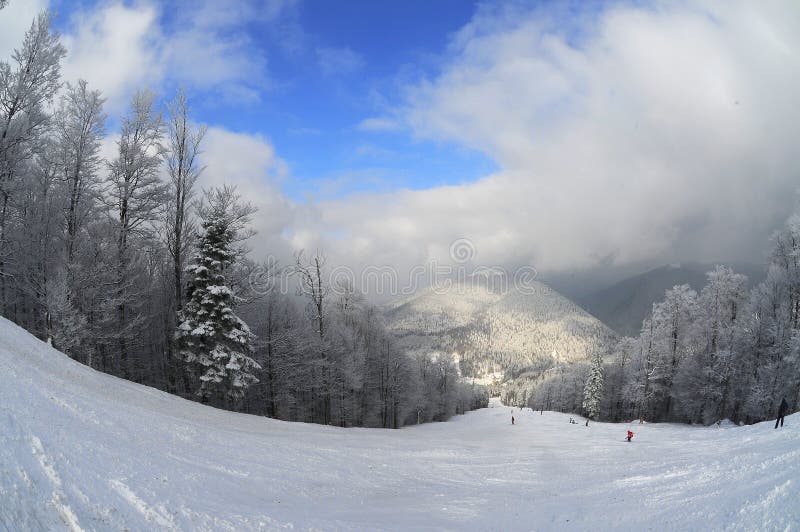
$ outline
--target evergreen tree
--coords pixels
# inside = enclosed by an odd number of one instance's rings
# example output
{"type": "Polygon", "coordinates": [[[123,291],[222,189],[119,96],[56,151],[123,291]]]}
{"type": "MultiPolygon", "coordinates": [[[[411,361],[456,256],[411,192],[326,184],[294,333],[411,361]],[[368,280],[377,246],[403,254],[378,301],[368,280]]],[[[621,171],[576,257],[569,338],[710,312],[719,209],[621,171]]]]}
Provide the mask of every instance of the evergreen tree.
{"type": "Polygon", "coordinates": [[[261,367],[251,357],[253,336],[246,324],[234,313],[235,295],[225,280],[225,269],[234,262],[235,253],[231,248],[237,234],[223,207],[217,203],[207,210],[202,224],[203,234],[200,239],[198,252],[187,271],[190,277],[186,304],[179,317],[176,336],[179,344],[179,356],[200,375],[201,386],[198,394],[205,398],[217,396],[229,401],[236,401],[243,397],[245,389],[259,380],[252,373],[261,367]]]}
{"type": "Polygon", "coordinates": [[[600,405],[603,389],[603,378],[602,359],[599,353],[595,353],[592,360],[589,376],[584,387],[584,393],[583,408],[588,418],[595,419],[599,416],[600,410],[600,405]]]}

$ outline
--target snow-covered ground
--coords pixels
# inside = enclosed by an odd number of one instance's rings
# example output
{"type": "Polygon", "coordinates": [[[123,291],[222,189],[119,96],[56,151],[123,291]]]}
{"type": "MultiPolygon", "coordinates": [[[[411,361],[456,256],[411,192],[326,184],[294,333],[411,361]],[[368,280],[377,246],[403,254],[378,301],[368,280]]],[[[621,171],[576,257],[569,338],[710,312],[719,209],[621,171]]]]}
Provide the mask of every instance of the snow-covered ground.
{"type": "Polygon", "coordinates": [[[636,434],[632,443],[623,441],[628,424],[569,425],[567,415],[515,410],[517,425],[510,425],[511,408],[498,406],[457,417],[453,421],[398,430],[347,429],[288,423],[216,410],[99,373],[77,364],[0,318],[0,529],[17,530],[298,529],[625,530],[705,529],[785,530],[800,528],[800,416],[787,417],[787,427],[774,431],[770,422],[748,427],[703,428],[672,425],[630,425],[636,434]]]}

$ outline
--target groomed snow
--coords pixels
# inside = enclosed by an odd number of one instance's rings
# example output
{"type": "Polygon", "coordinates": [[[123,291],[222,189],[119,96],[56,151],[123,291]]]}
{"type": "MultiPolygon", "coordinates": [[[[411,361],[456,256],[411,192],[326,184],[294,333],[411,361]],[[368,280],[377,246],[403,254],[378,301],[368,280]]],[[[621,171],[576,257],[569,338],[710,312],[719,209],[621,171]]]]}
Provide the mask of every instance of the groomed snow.
{"type": "Polygon", "coordinates": [[[0,318],[0,527],[10,530],[307,529],[600,530],[697,529],[786,530],[800,527],[800,416],[789,416],[783,430],[774,430],[770,422],[748,427],[703,428],[663,424],[568,424],[569,415],[515,410],[516,426],[510,426],[511,409],[499,406],[459,416],[451,421],[398,430],[344,429],[282,422],[216,410],[90,370],[62,355],[0,318]],[[631,444],[623,440],[629,426],[636,434],[631,444]]]}

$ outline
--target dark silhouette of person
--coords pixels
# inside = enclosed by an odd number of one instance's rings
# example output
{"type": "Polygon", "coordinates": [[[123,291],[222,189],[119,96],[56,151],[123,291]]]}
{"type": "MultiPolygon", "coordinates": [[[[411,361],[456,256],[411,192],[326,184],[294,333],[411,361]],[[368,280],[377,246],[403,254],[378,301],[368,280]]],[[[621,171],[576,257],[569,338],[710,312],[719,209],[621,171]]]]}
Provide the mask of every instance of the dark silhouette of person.
{"type": "Polygon", "coordinates": [[[784,417],[788,410],[788,404],[784,396],[781,402],[778,411],[778,416],[776,420],[775,429],[777,429],[779,425],[783,428],[784,417]]]}

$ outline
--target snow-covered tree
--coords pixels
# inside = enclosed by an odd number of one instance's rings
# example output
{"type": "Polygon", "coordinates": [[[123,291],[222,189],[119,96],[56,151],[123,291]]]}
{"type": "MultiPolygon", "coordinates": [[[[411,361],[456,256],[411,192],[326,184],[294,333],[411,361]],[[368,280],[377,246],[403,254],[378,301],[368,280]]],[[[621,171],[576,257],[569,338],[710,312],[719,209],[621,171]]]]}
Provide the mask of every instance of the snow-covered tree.
{"type": "Polygon", "coordinates": [[[313,365],[319,368],[319,397],[313,402],[318,402],[322,424],[328,424],[331,420],[331,385],[330,381],[331,363],[326,337],[327,309],[327,297],[330,288],[325,282],[325,277],[324,273],[326,258],[319,252],[307,260],[304,257],[302,250],[295,255],[295,265],[294,270],[299,278],[300,287],[303,293],[309,300],[309,309],[317,334],[318,361],[313,365]]]}
{"type": "Polygon", "coordinates": [[[593,355],[589,375],[584,388],[583,408],[588,418],[595,419],[600,415],[600,403],[603,392],[603,375],[602,358],[599,352],[593,355]]]}
{"type": "Polygon", "coordinates": [[[690,333],[695,320],[697,293],[685,284],[667,290],[663,301],[654,305],[651,321],[652,331],[652,367],[650,383],[654,401],[651,406],[656,410],[650,413],[659,417],[671,415],[673,410],[672,398],[673,400],[672,387],[678,366],[694,351],[690,333]]]}
{"type": "Polygon", "coordinates": [[[196,228],[190,210],[190,205],[195,193],[195,184],[203,169],[197,161],[200,150],[200,144],[206,132],[205,126],[193,127],[190,122],[188,102],[184,92],[179,90],[174,100],[169,104],[168,143],[164,153],[169,177],[169,204],[165,219],[165,238],[173,264],[175,303],[175,310],[180,311],[183,305],[184,281],[183,283],[184,256],[190,244],[191,236],[196,228]]]}
{"type": "Polygon", "coordinates": [[[226,283],[225,271],[233,263],[234,255],[231,246],[235,239],[235,232],[228,214],[222,205],[212,204],[205,211],[197,254],[188,269],[189,283],[184,310],[180,313],[176,336],[179,344],[179,354],[186,363],[198,373],[201,384],[198,394],[205,398],[219,397],[227,401],[237,401],[242,397],[247,387],[259,381],[253,373],[261,367],[251,356],[253,336],[248,327],[234,312],[235,296],[232,290],[226,283]]]}
{"type": "Polygon", "coordinates": [[[151,225],[161,213],[166,197],[166,187],[158,175],[162,161],[160,144],[162,129],[161,115],[154,109],[155,94],[148,91],[139,91],[133,96],[129,113],[123,118],[120,138],[117,142],[117,156],[109,163],[108,194],[106,200],[116,224],[116,314],[117,320],[115,334],[118,342],[119,364],[123,376],[127,378],[131,374],[128,361],[129,343],[136,340],[136,327],[141,318],[132,306],[136,297],[133,290],[136,253],[131,248],[133,238],[142,237],[146,240],[150,233],[151,225]]]}
{"type": "Polygon", "coordinates": [[[728,267],[718,266],[708,273],[708,283],[702,290],[697,302],[697,313],[691,333],[691,355],[681,364],[676,375],[673,393],[679,407],[676,411],[685,419],[695,422],[711,423],[720,419],[730,396],[731,378],[735,373],[737,354],[741,339],[737,337],[737,319],[746,297],[746,277],[735,273],[728,267]]]}
{"type": "Polygon", "coordinates": [[[86,81],[80,79],[76,86],[67,84],[66,90],[61,99],[60,107],[56,115],[57,159],[61,178],[64,182],[66,202],[64,213],[67,266],[71,266],[75,256],[75,249],[78,236],[90,215],[99,186],[97,177],[101,161],[99,153],[101,140],[105,132],[104,124],[105,118],[102,109],[104,101],[98,90],[89,90],[86,81]]]}
{"type": "Polygon", "coordinates": [[[58,34],[51,30],[51,15],[45,10],[34,20],[26,34],[21,47],[14,50],[10,62],[0,61],[0,308],[5,314],[8,306],[7,283],[9,278],[7,262],[14,252],[9,245],[10,221],[15,211],[14,194],[21,176],[19,174],[39,150],[50,121],[50,115],[47,111],[47,104],[58,91],[60,84],[60,62],[67,50],[60,44],[58,34]]]}

